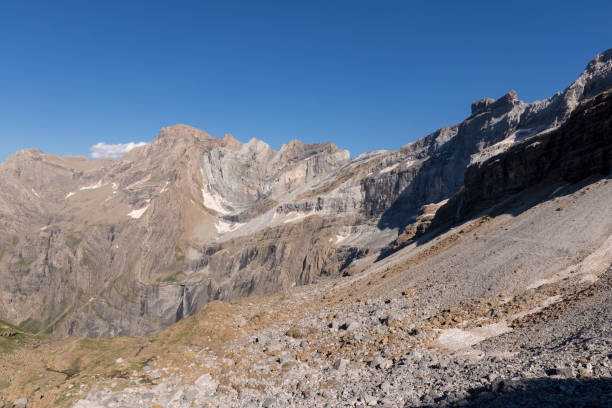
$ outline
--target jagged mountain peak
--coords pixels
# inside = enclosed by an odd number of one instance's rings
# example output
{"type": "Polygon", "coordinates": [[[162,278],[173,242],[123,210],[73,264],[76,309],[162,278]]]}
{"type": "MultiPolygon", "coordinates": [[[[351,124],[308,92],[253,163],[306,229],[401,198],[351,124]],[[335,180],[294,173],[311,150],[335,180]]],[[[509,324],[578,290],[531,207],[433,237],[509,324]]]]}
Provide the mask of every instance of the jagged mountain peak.
{"type": "MultiPolygon", "coordinates": [[[[13,154],[6,158],[4,162],[0,162],[6,164],[13,163],[19,165],[23,164],[32,160],[43,160],[48,157],[55,155],[46,154],[41,150],[37,148],[27,148],[14,152],[13,154]]],[[[58,155],[54,157],[59,157],[58,155]]]]}
{"type": "Polygon", "coordinates": [[[598,54],[587,64],[586,71],[591,72],[597,70],[598,66],[602,64],[611,63],[612,61],[612,48],[604,51],[598,54]]]}
{"type": "Polygon", "coordinates": [[[516,106],[522,103],[519,99],[516,91],[511,90],[496,100],[488,97],[474,101],[471,105],[471,112],[472,116],[488,111],[492,111],[497,116],[512,110],[516,106]]]}
{"type": "Polygon", "coordinates": [[[271,150],[271,147],[265,142],[256,138],[251,138],[248,142],[243,145],[247,150],[251,150],[257,152],[262,152],[271,150]]]}
{"type": "MultiPolygon", "coordinates": [[[[529,104],[524,114],[527,118],[533,114],[547,116],[548,111],[556,111],[558,115],[554,122],[558,124],[566,119],[573,109],[583,100],[591,97],[607,89],[612,87],[612,48],[596,55],[587,65],[585,69],[578,78],[563,91],[558,93],[547,99],[533,102],[529,104]]],[[[496,115],[506,112],[523,103],[519,100],[516,92],[512,90],[496,100],[487,97],[474,101],[471,106],[472,116],[491,110],[495,111],[496,115]]],[[[544,129],[540,127],[536,127],[538,132],[544,129]]]]}
{"type": "Polygon", "coordinates": [[[332,154],[338,152],[346,152],[347,158],[349,155],[347,150],[340,150],[335,143],[331,142],[315,143],[310,144],[304,143],[298,140],[293,140],[283,145],[282,145],[279,151],[281,155],[291,157],[293,156],[298,157],[303,157],[321,153],[327,153],[332,154]]]}
{"type": "Polygon", "coordinates": [[[587,65],[584,71],[576,81],[565,90],[568,95],[568,105],[571,109],[575,108],[579,101],[592,97],[599,93],[603,89],[607,89],[612,87],[612,49],[608,49],[594,57],[587,65]]]}
{"type": "Polygon", "coordinates": [[[169,138],[192,138],[198,140],[219,140],[206,132],[202,130],[188,125],[182,124],[177,124],[172,126],[162,128],[159,132],[158,139],[169,138]]]}
{"type": "Polygon", "coordinates": [[[519,101],[518,95],[517,94],[515,90],[511,90],[505,94],[501,97],[495,102],[502,103],[514,104],[519,101]]]}
{"type": "Polygon", "coordinates": [[[296,139],[294,139],[282,145],[280,150],[283,151],[285,150],[298,149],[306,145],[302,142],[296,139]]]}
{"type": "Polygon", "coordinates": [[[499,116],[512,111],[515,107],[519,106],[524,103],[519,100],[517,93],[513,90],[511,90],[493,102],[488,105],[488,109],[492,112],[494,116],[499,116]]]}
{"type": "Polygon", "coordinates": [[[487,110],[488,106],[494,102],[495,102],[495,99],[487,97],[474,101],[471,105],[471,111],[472,115],[475,115],[483,112],[487,110]]]}
{"type": "Polygon", "coordinates": [[[230,149],[235,150],[239,149],[242,145],[242,143],[233,137],[233,135],[229,133],[226,133],[223,138],[223,140],[225,147],[230,149]]]}
{"type": "Polygon", "coordinates": [[[33,156],[43,154],[43,151],[37,148],[27,148],[18,151],[13,155],[22,155],[33,156]]]}

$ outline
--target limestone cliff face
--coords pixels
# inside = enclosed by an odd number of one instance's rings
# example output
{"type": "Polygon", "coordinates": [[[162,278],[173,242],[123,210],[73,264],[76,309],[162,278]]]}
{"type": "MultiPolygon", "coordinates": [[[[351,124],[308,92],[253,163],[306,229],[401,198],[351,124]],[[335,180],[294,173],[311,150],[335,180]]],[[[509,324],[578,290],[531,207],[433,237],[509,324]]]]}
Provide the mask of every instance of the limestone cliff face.
{"type": "Polygon", "coordinates": [[[0,314],[33,330],[57,334],[97,336],[150,333],[175,322],[183,296],[182,284],[189,289],[189,303],[198,308],[213,299],[229,299],[254,293],[270,293],[292,285],[313,282],[319,275],[338,273],[344,259],[342,250],[333,246],[334,224],[331,220],[301,222],[305,214],[277,210],[277,200],[287,202],[296,194],[349,161],[349,155],[332,144],[308,145],[293,141],[276,151],[257,139],[243,145],[230,136],[217,139],[195,128],[179,125],[161,130],[157,139],[117,160],[88,160],[84,158],[59,157],[32,150],[19,152],[0,165],[0,282],[0,314]],[[214,255],[210,250],[217,245],[224,248],[214,255]]]}
{"type": "Polygon", "coordinates": [[[363,180],[365,212],[371,216],[382,215],[381,226],[396,225],[403,227],[414,220],[423,204],[440,202],[454,194],[463,184],[465,170],[469,164],[485,160],[504,151],[515,143],[561,125],[580,102],[612,87],[612,49],[596,56],[588,65],[579,78],[566,89],[543,101],[525,103],[519,100],[516,92],[511,91],[497,100],[486,98],[472,103],[472,115],[457,125],[440,129],[424,138],[403,147],[400,151],[395,153],[396,167],[383,175],[379,174],[363,180]]]}
{"type": "Polygon", "coordinates": [[[529,187],[546,182],[553,183],[562,181],[573,183],[590,176],[608,176],[612,171],[612,91],[606,91],[581,103],[561,127],[553,131],[535,136],[511,147],[503,153],[480,163],[475,163],[466,170],[464,187],[438,210],[432,224],[432,229],[462,220],[529,187]]]}
{"type": "Polygon", "coordinates": [[[213,299],[229,300],[252,294],[267,294],[342,273],[355,257],[380,250],[397,237],[398,230],[416,220],[426,225],[431,219],[418,214],[420,207],[449,198],[461,188],[469,163],[481,163],[528,138],[562,125],[580,102],[612,86],[612,50],[596,56],[576,82],[548,100],[526,104],[512,91],[497,100],[483,99],[472,104],[472,114],[463,122],[439,130],[396,151],[376,151],[353,158],[333,143],[309,144],[293,141],[276,150],[256,139],[242,144],[230,135],[218,139],[200,130],[182,124],[162,129],[156,139],[117,160],[91,160],[81,157],[59,157],[31,149],[16,153],[0,165],[0,317],[33,330],[59,335],[109,336],[119,334],[139,335],[157,331],[183,317],[183,310],[194,311],[213,299]]]}

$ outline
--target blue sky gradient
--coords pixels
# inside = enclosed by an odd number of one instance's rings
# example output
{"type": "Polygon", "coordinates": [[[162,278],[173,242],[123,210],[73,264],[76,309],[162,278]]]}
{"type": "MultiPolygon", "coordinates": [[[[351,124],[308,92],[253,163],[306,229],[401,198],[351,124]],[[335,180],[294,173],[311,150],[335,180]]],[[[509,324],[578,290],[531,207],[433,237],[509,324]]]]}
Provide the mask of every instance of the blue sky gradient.
{"type": "Polygon", "coordinates": [[[0,161],[22,148],[36,147],[48,153],[86,155],[93,144],[151,141],[161,127],[182,122],[203,129],[220,138],[227,131],[243,142],[256,137],[276,148],[293,138],[308,142],[333,141],[355,154],[378,149],[396,149],[440,127],[458,122],[469,115],[471,101],[484,97],[498,98],[512,88],[526,102],[545,98],[571,84],[594,55],[612,46],[612,1],[419,2],[391,1],[217,2],[195,1],[0,1],[0,161]]]}

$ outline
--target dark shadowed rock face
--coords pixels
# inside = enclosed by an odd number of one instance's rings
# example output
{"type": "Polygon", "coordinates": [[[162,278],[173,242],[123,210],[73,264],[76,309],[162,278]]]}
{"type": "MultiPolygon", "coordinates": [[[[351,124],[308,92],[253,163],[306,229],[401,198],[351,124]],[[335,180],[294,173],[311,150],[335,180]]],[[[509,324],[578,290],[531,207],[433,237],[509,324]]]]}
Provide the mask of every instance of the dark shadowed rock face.
{"type": "Polygon", "coordinates": [[[424,138],[405,146],[395,154],[401,157],[399,166],[391,172],[366,178],[362,182],[365,197],[364,212],[370,216],[382,215],[379,226],[396,226],[403,227],[413,220],[422,205],[441,201],[456,193],[463,184],[465,170],[470,163],[479,162],[502,152],[515,143],[562,124],[580,102],[612,87],[612,49],[595,57],[577,80],[564,90],[545,100],[526,103],[519,100],[516,92],[512,91],[496,100],[486,98],[472,103],[472,116],[457,125],[440,129],[424,138]]]}
{"type": "Polygon", "coordinates": [[[431,227],[438,227],[442,225],[462,220],[506,198],[538,183],[564,181],[572,183],[593,175],[608,175],[612,170],[612,91],[606,91],[582,103],[559,129],[533,137],[511,147],[504,153],[469,167],[466,172],[464,185],[458,194],[454,196],[438,212],[431,227]]]}
{"type": "Polygon", "coordinates": [[[471,111],[472,115],[475,115],[486,111],[488,108],[495,100],[491,98],[483,98],[472,103],[471,107],[471,111]]]}

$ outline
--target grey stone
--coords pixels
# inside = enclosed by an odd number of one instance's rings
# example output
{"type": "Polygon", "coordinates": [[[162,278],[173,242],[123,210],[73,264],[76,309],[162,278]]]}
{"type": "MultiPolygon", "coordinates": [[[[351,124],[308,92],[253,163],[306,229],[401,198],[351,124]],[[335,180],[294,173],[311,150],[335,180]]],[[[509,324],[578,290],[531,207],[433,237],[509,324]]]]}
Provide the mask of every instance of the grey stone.
{"type": "Polygon", "coordinates": [[[349,322],[345,323],[338,328],[341,330],[352,331],[357,329],[360,326],[358,322],[354,321],[349,322]]]}
{"type": "Polygon", "coordinates": [[[24,397],[17,399],[13,402],[13,408],[25,408],[27,407],[28,399],[24,397]]]}
{"type": "Polygon", "coordinates": [[[547,374],[550,376],[571,377],[575,377],[574,371],[572,368],[568,367],[556,367],[548,370],[547,369],[547,374]]]}
{"type": "Polygon", "coordinates": [[[341,358],[336,360],[333,367],[334,367],[334,369],[341,371],[345,369],[348,366],[349,362],[348,360],[341,358]]]}
{"type": "Polygon", "coordinates": [[[391,386],[388,382],[384,381],[386,382],[381,383],[379,387],[383,393],[388,393],[390,391],[391,387],[391,386]]]}
{"type": "Polygon", "coordinates": [[[274,407],[276,403],[276,399],[271,397],[268,397],[263,401],[262,406],[264,408],[270,408],[274,407]]]}
{"type": "Polygon", "coordinates": [[[392,365],[392,361],[383,358],[379,356],[377,356],[371,361],[370,365],[375,368],[382,369],[387,369],[391,367],[392,365]]]}

